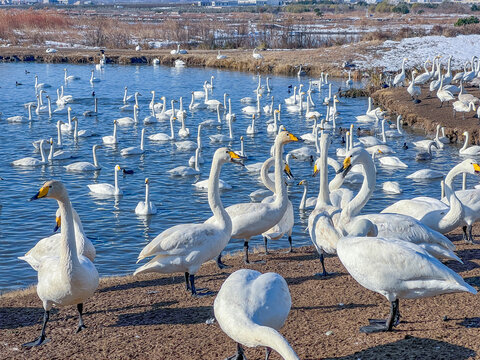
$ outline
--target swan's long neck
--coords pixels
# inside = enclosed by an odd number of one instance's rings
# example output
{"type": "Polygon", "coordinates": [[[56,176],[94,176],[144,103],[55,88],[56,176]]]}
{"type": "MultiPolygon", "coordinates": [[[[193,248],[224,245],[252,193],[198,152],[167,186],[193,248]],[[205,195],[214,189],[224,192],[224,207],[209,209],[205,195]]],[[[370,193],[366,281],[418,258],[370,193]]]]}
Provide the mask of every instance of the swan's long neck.
{"type": "Polygon", "coordinates": [[[375,166],[371,157],[367,153],[362,156],[359,156],[359,162],[363,167],[364,179],[361,188],[357,194],[350,202],[341,212],[341,223],[345,224],[352,218],[358,214],[369,200],[375,188],[376,180],[375,166]]]}
{"type": "Polygon", "coordinates": [[[382,142],[385,143],[386,143],[385,125],[385,119],[383,119],[382,122],[382,142]]]}
{"type": "Polygon", "coordinates": [[[78,121],[75,121],[74,128],[74,140],[78,140],[78,121]]]}
{"type": "Polygon", "coordinates": [[[233,139],[233,135],[232,122],[231,118],[228,119],[229,133],[229,138],[232,139],[233,139]]]}
{"type": "Polygon", "coordinates": [[[51,101],[49,96],[47,99],[48,108],[49,118],[53,117],[52,116],[52,114],[51,101]]]}
{"type": "Polygon", "coordinates": [[[321,153],[320,145],[318,137],[318,128],[316,125],[313,130],[314,130],[314,139],[315,143],[316,153],[319,154],[321,153]]]}
{"type": "Polygon", "coordinates": [[[428,153],[430,156],[431,158],[432,154],[432,147],[433,147],[435,143],[434,142],[430,142],[432,143],[429,143],[428,148],[428,153]]]}
{"type": "Polygon", "coordinates": [[[200,151],[202,150],[201,131],[202,126],[200,125],[198,126],[197,139],[197,148],[201,150],[200,151]]]}
{"type": "Polygon", "coordinates": [[[253,342],[257,344],[257,346],[264,346],[272,349],[279,353],[281,357],[285,360],[299,360],[299,358],[293,349],[290,345],[280,333],[271,327],[263,326],[252,323],[252,324],[248,330],[253,342]]]}
{"type": "Polygon", "coordinates": [[[32,120],[32,115],[31,106],[32,108],[31,104],[29,104],[28,109],[28,120],[32,120]]]}
{"type": "Polygon", "coordinates": [[[222,121],[221,122],[220,107],[218,104],[217,109],[217,121],[220,125],[222,121]]]}
{"type": "Polygon", "coordinates": [[[257,93],[257,113],[260,113],[260,95],[261,94],[257,93]]]}
{"type": "Polygon", "coordinates": [[[136,106],[134,106],[134,123],[137,124],[138,122],[138,107],[136,106]]]}
{"type": "Polygon", "coordinates": [[[116,143],[117,137],[117,125],[115,121],[114,126],[113,133],[113,137],[116,143]]]}
{"type": "Polygon", "coordinates": [[[320,148],[321,152],[320,159],[320,171],[319,169],[320,183],[319,192],[317,198],[316,208],[320,208],[327,205],[331,205],[329,197],[328,178],[327,163],[329,142],[328,135],[322,134],[320,141],[320,148]]]}
{"type": "Polygon", "coordinates": [[[98,165],[98,162],[96,152],[96,146],[93,146],[92,150],[93,156],[94,167],[95,166],[96,168],[100,167],[98,165]]]}
{"type": "Polygon", "coordinates": [[[163,101],[162,112],[160,113],[164,114],[166,110],[166,99],[167,98],[163,97],[163,101]]]}
{"type": "Polygon", "coordinates": [[[439,141],[440,127],[440,125],[437,125],[435,138],[434,139],[435,141],[439,141]]]}
{"type": "Polygon", "coordinates": [[[402,69],[401,73],[404,74],[405,74],[405,60],[403,60],[402,65],[402,69]]]}
{"type": "Polygon", "coordinates": [[[456,227],[461,218],[463,218],[464,213],[464,209],[461,202],[460,202],[455,193],[453,185],[453,181],[456,176],[464,172],[464,166],[462,162],[450,170],[445,179],[445,191],[447,196],[449,200],[450,209],[443,217],[439,219],[438,224],[439,230],[445,231],[449,231],[456,227]]]}
{"type": "Polygon", "coordinates": [[[189,106],[191,110],[194,104],[194,96],[193,91],[191,95],[191,100],[190,104],[189,106]]]}
{"type": "Polygon", "coordinates": [[[308,184],[306,183],[303,184],[304,188],[304,189],[301,201],[299,206],[299,210],[304,210],[306,206],[306,201],[308,190],[308,184]]]}
{"type": "Polygon", "coordinates": [[[118,170],[116,166],[115,168],[114,181],[115,191],[116,195],[119,191],[118,182],[118,170]]]}
{"type": "Polygon", "coordinates": [[[152,108],[153,108],[155,101],[155,93],[156,92],[152,91],[152,95],[151,104],[152,108]]]}
{"type": "Polygon", "coordinates": [[[143,127],[141,134],[141,139],[140,148],[143,152],[144,148],[144,140],[145,130],[143,127]]]}
{"type": "Polygon", "coordinates": [[[62,221],[61,231],[60,254],[60,259],[61,269],[65,271],[65,275],[69,277],[72,276],[72,271],[80,265],[77,253],[76,240],[73,216],[73,209],[67,194],[64,194],[61,199],[57,199],[58,204],[62,221]]]}
{"type": "Polygon", "coordinates": [[[465,133],[465,141],[463,147],[459,150],[461,151],[465,151],[469,144],[469,135],[468,131],[466,132],[465,133]]]}
{"type": "Polygon", "coordinates": [[[179,107],[179,111],[182,112],[183,110],[183,97],[180,97],[179,102],[180,102],[179,107]]]}
{"type": "Polygon", "coordinates": [[[149,205],[149,184],[150,183],[146,182],[145,191],[145,206],[148,207],[149,205]]]}
{"type": "Polygon", "coordinates": [[[230,117],[232,115],[231,108],[231,99],[228,99],[228,113],[230,117]]]}
{"type": "Polygon", "coordinates": [[[95,114],[98,113],[98,100],[96,97],[94,100],[94,112],[95,114]]]}
{"type": "Polygon", "coordinates": [[[368,106],[367,113],[370,113],[372,109],[372,99],[370,96],[368,99],[368,106]]]}
{"type": "Polygon", "coordinates": [[[208,183],[208,201],[210,208],[213,213],[216,220],[216,223],[228,233],[230,234],[232,229],[232,225],[231,218],[225,210],[222,203],[220,196],[219,187],[219,178],[221,169],[221,165],[218,160],[214,158],[211,168],[208,183]]]}
{"type": "Polygon", "coordinates": [[[401,121],[400,121],[401,119],[399,115],[397,118],[397,132],[402,135],[403,135],[403,133],[401,129],[401,121]]]}
{"type": "Polygon", "coordinates": [[[41,159],[44,164],[46,161],[46,157],[44,149],[44,143],[43,139],[40,143],[40,149],[41,159]]]}
{"type": "Polygon", "coordinates": [[[57,123],[57,144],[59,147],[64,145],[62,143],[62,138],[61,125],[60,121],[58,122],[57,123]]]}
{"type": "Polygon", "coordinates": [[[138,92],[136,92],[134,96],[135,101],[135,105],[139,106],[137,105],[139,105],[138,102],[138,92]]]}
{"type": "Polygon", "coordinates": [[[462,175],[462,190],[466,190],[467,182],[467,173],[464,172],[462,175]]]}
{"type": "Polygon", "coordinates": [[[242,136],[241,141],[241,148],[240,152],[241,154],[239,155],[245,156],[244,153],[245,155],[244,148],[244,140],[242,136]]]}
{"type": "Polygon", "coordinates": [[[199,157],[200,149],[197,147],[195,154],[195,162],[194,167],[196,171],[200,171],[199,166],[199,157]]]}
{"type": "Polygon", "coordinates": [[[174,122],[173,117],[174,119],[173,114],[170,118],[170,123],[171,137],[170,135],[171,139],[174,139],[175,138],[174,129],[173,120],[174,122]]]}
{"type": "Polygon", "coordinates": [[[270,178],[268,175],[269,170],[273,165],[275,161],[275,157],[271,157],[265,161],[261,167],[260,176],[261,179],[266,188],[274,193],[275,193],[275,184],[270,178]]]}
{"type": "Polygon", "coordinates": [[[67,110],[67,117],[69,126],[71,129],[71,111],[69,107],[67,110]]]}
{"type": "Polygon", "coordinates": [[[274,204],[281,209],[285,209],[287,205],[288,198],[285,183],[282,176],[283,170],[283,150],[284,144],[281,142],[279,137],[277,135],[277,139],[275,142],[275,190],[276,198],[274,204]]]}

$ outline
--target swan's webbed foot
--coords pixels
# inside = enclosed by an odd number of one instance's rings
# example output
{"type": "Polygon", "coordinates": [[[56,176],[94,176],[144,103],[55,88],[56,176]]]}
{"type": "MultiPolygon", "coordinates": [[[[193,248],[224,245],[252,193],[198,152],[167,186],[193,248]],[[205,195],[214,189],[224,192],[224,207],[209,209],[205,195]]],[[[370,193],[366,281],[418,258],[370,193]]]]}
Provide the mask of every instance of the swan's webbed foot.
{"type": "Polygon", "coordinates": [[[384,332],[389,331],[387,326],[385,320],[381,320],[381,322],[373,324],[366,326],[360,328],[360,332],[365,333],[371,333],[384,332]]]}
{"type": "Polygon", "coordinates": [[[320,260],[322,267],[322,272],[320,273],[315,273],[314,276],[322,277],[324,278],[328,276],[333,275],[333,273],[328,273],[326,270],[324,263],[324,260],[323,249],[322,252],[320,255],[320,260]]]}
{"type": "Polygon", "coordinates": [[[387,320],[379,319],[369,319],[370,325],[366,326],[360,328],[360,332],[367,333],[371,333],[391,331],[398,324],[400,319],[399,306],[399,300],[397,299],[391,302],[391,306],[389,318],[387,320]]]}
{"type": "Polygon", "coordinates": [[[421,103],[421,100],[417,99],[414,99],[413,102],[414,104],[418,104],[421,103]]]}
{"type": "Polygon", "coordinates": [[[232,266],[224,264],[222,261],[221,253],[220,253],[217,258],[216,262],[219,269],[222,269],[231,268],[232,266]]]}
{"type": "Polygon", "coordinates": [[[192,296],[197,298],[205,296],[209,296],[214,295],[214,292],[210,291],[207,290],[209,289],[203,288],[196,289],[194,282],[194,275],[190,275],[189,278],[190,282],[191,292],[192,296]]]}
{"type": "Polygon", "coordinates": [[[50,340],[46,338],[46,334],[45,333],[46,327],[49,317],[49,311],[44,311],[44,316],[42,328],[40,336],[35,340],[34,341],[23,344],[22,346],[27,347],[34,347],[43,345],[48,342],[50,341],[50,340]]]}
{"type": "Polygon", "coordinates": [[[246,355],[245,357],[243,349],[240,344],[237,343],[237,353],[225,359],[226,360],[247,360],[246,355]]]}

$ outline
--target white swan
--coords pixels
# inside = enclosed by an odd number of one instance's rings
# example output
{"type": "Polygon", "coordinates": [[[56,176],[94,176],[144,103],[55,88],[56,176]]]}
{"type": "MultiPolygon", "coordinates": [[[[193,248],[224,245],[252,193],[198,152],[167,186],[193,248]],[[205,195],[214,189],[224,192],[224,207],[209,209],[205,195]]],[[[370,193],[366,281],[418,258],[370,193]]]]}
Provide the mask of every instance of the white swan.
{"type": "Polygon", "coordinates": [[[406,176],[407,179],[417,180],[419,181],[430,180],[434,179],[443,178],[444,174],[444,173],[441,172],[436,170],[428,169],[421,169],[411,174],[406,176]]]}
{"type": "Polygon", "coordinates": [[[395,138],[404,136],[404,133],[402,132],[401,125],[402,116],[400,115],[397,116],[396,126],[396,130],[391,130],[385,131],[383,128],[382,133],[384,132],[386,137],[391,138],[395,138]]]}
{"type": "Polygon", "coordinates": [[[220,50],[218,50],[218,53],[216,57],[218,61],[219,60],[226,59],[227,57],[226,55],[222,55],[220,52],[220,50]]]}
{"type": "Polygon", "coordinates": [[[454,118],[456,117],[456,113],[459,112],[461,112],[463,116],[463,120],[465,120],[465,114],[468,112],[472,111],[476,111],[476,108],[474,103],[473,102],[469,102],[468,105],[467,105],[461,101],[456,101],[452,103],[453,108],[454,118]]]}
{"type": "MultiPolygon", "coordinates": [[[[287,208],[288,202],[288,198],[285,183],[282,176],[283,168],[283,149],[284,145],[291,142],[298,141],[297,137],[286,131],[282,131],[277,136],[275,140],[275,189],[276,197],[274,202],[270,203],[239,203],[231,206],[226,209],[232,220],[233,228],[231,237],[235,239],[244,239],[245,262],[249,263],[248,254],[248,241],[252,236],[259,235],[271,228],[279,222],[283,216],[287,208]]],[[[213,217],[206,221],[209,222],[215,221],[213,217]]]]}
{"type": "Polygon", "coordinates": [[[257,100],[256,106],[247,106],[242,108],[242,112],[243,112],[248,115],[257,114],[261,113],[260,112],[260,97],[262,97],[262,96],[259,92],[257,95],[256,102],[257,100]]]}
{"type": "Polygon", "coordinates": [[[187,286],[187,290],[191,290],[192,295],[202,295],[195,289],[194,277],[203,263],[217,256],[228,243],[232,229],[232,222],[221,201],[219,191],[219,177],[221,168],[224,163],[237,161],[241,158],[227,148],[218,148],[214,154],[209,178],[208,203],[214,215],[213,221],[200,224],[180,224],[165,230],[150,242],[141,252],[138,257],[139,261],[145,257],[155,256],[152,260],[135,271],[134,275],[151,272],[169,273],[184,272],[187,286]]]}
{"type": "Polygon", "coordinates": [[[125,148],[120,151],[120,154],[123,156],[134,155],[139,155],[145,153],[144,146],[145,128],[143,128],[141,132],[141,134],[140,147],[137,146],[125,148]]]}
{"type": "Polygon", "coordinates": [[[41,160],[31,157],[27,157],[13,161],[10,165],[17,166],[32,167],[36,166],[45,165],[47,162],[47,158],[46,160],[44,145],[46,142],[45,140],[41,140],[40,143],[39,148],[41,156],[41,160]]]}
{"type": "Polygon", "coordinates": [[[250,126],[249,124],[246,130],[246,134],[249,135],[255,135],[258,131],[255,125],[255,114],[252,115],[252,120],[250,126]]]}
{"type": "Polygon", "coordinates": [[[404,58],[402,62],[401,72],[395,76],[393,82],[393,86],[402,86],[404,85],[405,77],[405,63],[409,60],[406,58],[404,58]]]}
{"type": "Polygon", "coordinates": [[[64,168],[68,171],[74,172],[93,171],[100,170],[101,168],[98,162],[96,153],[97,149],[101,147],[101,145],[93,145],[92,149],[93,157],[93,164],[92,164],[88,162],[77,162],[64,166],[64,168]]]}
{"type": "Polygon", "coordinates": [[[232,113],[231,103],[231,99],[229,97],[228,102],[228,112],[225,117],[227,121],[232,120],[230,121],[235,121],[236,119],[236,114],[234,113],[232,113]]]}
{"type": "Polygon", "coordinates": [[[68,69],[64,68],[64,81],[67,82],[75,80],[79,80],[80,78],[80,77],[72,75],[67,75],[67,70],[68,69]]]}
{"type": "Polygon", "coordinates": [[[147,177],[145,180],[145,201],[139,201],[135,209],[135,213],[138,215],[152,215],[157,213],[157,209],[155,205],[149,200],[149,180],[147,177]]]}
{"type": "Polygon", "coordinates": [[[135,116],[133,118],[129,117],[124,117],[116,119],[116,123],[121,126],[130,126],[138,123],[138,105],[134,105],[133,108],[133,112],[134,112],[133,116],[135,116]]]}
{"type": "Polygon", "coordinates": [[[286,282],[280,274],[272,273],[262,274],[255,270],[241,269],[230,275],[222,285],[214,302],[214,314],[222,330],[237,343],[237,353],[230,359],[245,359],[241,345],[249,347],[263,346],[267,348],[267,360],[270,349],[276,350],[284,360],[298,360],[299,358],[289,344],[278,331],[284,324],[291,308],[291,296],[286,282]]]}
{"type": "Polygon", "coordinates": [[[382,210],[382,213],[394,213],[408,215],[420,221],[434,230],[444,234],[453,230],[459,226],[462,220],[464,214],[464,210],[461,203],[453,191],[453,180],[455,176],[463,172],[474,174],[480,174],[480,166],[473,159],[466,159],[452,168],[445,178],[445,186],[447,195],[449,199],[450,208],[439,200],[429,197],[418,197],[411,199],[399,201],[382,210]]]}
{"type": "Polygon", "coordinates": [[[465,141],[463,147],[459,150],[459,154],[462,155],[471,156],[475,156],[480,155],[480,146],[476,145],[475,145],[468,147],[469,143],[469,135],[468,131],[463,132],[463,136],[465,136],[465,141]]]}
{"type": "Polygon", "coordinates": [[[197,148],[195,154],[195,161],[194,168],[193,168],[189,166],[178,166],[172,169],[167,171],[170,175],[179,177],[192,176],[198,175],[200,174],[200,170],[198,160],[200,150],[201,149],[197,148]]]}
{"type": "Polygon", "coordinates": [[[357,234],[353,236],[343,237],[338,241],[337,248],[338,257],[352,277],[364,287],[385,296],[391,304],[390,317],[385,321],[372,321],[371,325],[363,327],[359,331],[369,333],[383,331],[391,331],[393,327],[397,325],[400,317],[399,308],[399,299],[422,298],[441,294],[464,291],[476,294],[476,290],[465,282],[459,275],[429,254],[423,249],[417,245],[389,237],[368,237],[363,234],[357,234]]]}
{"type": "Polygon", "coordinates": [[[428,147],[428,148],[427,152],[422,152],[417,154],[415,158],[416,161],[421,161],[428,160],[432,159],[432,148],[433,146],[437,148],[438,150],[438,146],[436,142],[435,141],[431,141],[428,147]]]}
{"type": "Polygon", "coordinates": [[[165,133],[159,133],[153,134],[148,136],[148,139],[152,141],[171,141],[175,140],[175,134],[174,129],[173,122],[176,118],[172,116],[170,118],[170,135],[169,135],[165,133]]]}
{"type": "Polygon", "coordinates": [[[77,117],[73,117],[72,122],[74,122],[74,138],[75,142],[79,138],[81,137],[82,138],[95,136],[96,134],[91,131],[92,130],[85,129],[79,130],[78,127],[78,119],[77,117]]]}
{"type": "Polygon", "coordinates": [[[311,208],[314,208],[316,203],[317,198],[312,197],[308,198],[307,199],[308,189],[308,182],[305,178],[298,183],[298,185],[302,185],[304,188],[303,194],[299,205],[299,210],[303,210],[311,208]]]}
{"type": "Polygon", "coordinates": [[[415,84],[415,76],[417,73],[418,72],[414,70],[413,72],[412,70],[412,78],[410,83],[408,87],[407,86],[407,91],[410,95],[412,99],[415,103],[419,103],[418,97],[421,95],[421,87],[415,84]]]}
{"type": "Polygon", "coordinates": [[[400,194],[403,192],[398,182],[392,181],[387,181],[382,184],[382,190],[387,193],[392,194],[400,194]]]}
{"type": "Polygon", "coordinates": [[[60,210],[62,222],[60,248],[59,257],[47,257],[40,265],[38,269],[38,275],[37,294],[42,301],[45,312],[40,337],[23,345],[27,347],[39,346],[47,342],[45,331],[49,318],[50,310],[53,305],[61,306],[76,305],[79,315],[78,332],[85,328],[82,316],[83,312],[83,302],[93,295],[98,286],[98,273],[95,267],[87,257],[77,255],[72,207],[66,189],[60,181],[47,181],[32,199],[49,198],[57,200],[60,210]]]}
{"type": "Polygon", "coordinates": [[[21,115],[13,116],[6,118],[6,121],[10,123],[20,123],[33,120],[32,119],[32,110],[31,110],[33,105],[32,104],[28,104],[27,106],[28,110],[28,118],[25,118],[25,117],[21,115]]]}
{"type": "MultiPolygon", "coordinates": [[[[184,138],[189,136],[190,134],[190,130],[185,125],[185,118],[186,117],[182,116],[180,118],[181,123],[181,127],[178,132],[178,136],[181,138],[184,138]]],[[[179,114],[181,113],[179,110],[179,114]]]]}
{"type": "Polygon", "coordinates": [[[117,136],[117,121],[115,120],[114,119],[113,124],[114,124],[113,135],[106,136],[102,137],[102,140],[104,144],[114,145],[118,143],[117,136]]]}
{"type": "Polygon", "coordinates": [[[115,165],[114,185],[108,184],[110,183],[91,184],[87,185],[89,189],[92,193],[104,195],[112,195],[119,196],[123,195],[123,191],[118,187],[118,173],[121,169],[119,165],[115,165]]]}
{"type": "Polygon", "coordinates": [[[210,109],[211,109],[215,110],[218,105],[223,106],[221,102],[215,99],[209,99],[208,96],[208,91],[206,87],[205,88],[205,95],[204,104],[210,109]]]}
{"type": "Polygon", "coordinates": [[[264,58],[263,57],[261,54],[256,53],[256,50],[258,49],[254,48],[252,53],[252,57],[256,60],[260,60],[264,58]]]}
{"type": "Polygon", "coordinates": [[[233,134],[232,119],[228,120],[229,135],[219,134],[210,135],[209,138],[212,143],[219,143],[224,142],[233,141],[233,134]]]}
{"type": "MultiPolygon", "coordinates": [[[[17,258],[24,261],[26,261],[36,272],[44,260],[48,257],[60,257],[62,237],[60,233],[56,233],[48,237],[42,239],[31,249],[23,256],[17,258]]],[[[84,232],[80,218],[74,208],[72,208],[74,226],[76,249],[79,256],[81,255],[86,257],[93,262],[96,256],[96,251],[94,246],[84,232]]],[[[54,232],[61,226],[61,218],[60,209],[58,209],[56,215],[56,224],[54,232]]]]}
{"type": "Polygon", "coordinates": [[[100,79],[94,77],[94,70],[91,70],[91,73],[90,82],[93,86],[94,83],[97,83],[101,81],[100,79]]]}
{"type": "Polygon", "coordinates": [[[388,167],[401,168],[408,168],[408,165],[401,161],[398,157],[392,156],[384,156],[378,158],[379,162],[382,166],[388,167]]]}
{"type": "Polygon", "coordinates": [[[452,93],[447,90],[443,88],[443,77],[441,74],[440,81],[440,86],[438,90],[436,95],[437,97],[441,102],[441,107],[443,106],[443,102],[447,102],[455,99],[452,93]]]}
{"type": "Polygon", "coordinates": [[[62,150],[55,151],[55,144],[52,138],[50,140],[50,151],[48,156],[48,160],[50,161],[57,160],[62,160],[69,159],[75,157],[71,152],[62,150]]]}

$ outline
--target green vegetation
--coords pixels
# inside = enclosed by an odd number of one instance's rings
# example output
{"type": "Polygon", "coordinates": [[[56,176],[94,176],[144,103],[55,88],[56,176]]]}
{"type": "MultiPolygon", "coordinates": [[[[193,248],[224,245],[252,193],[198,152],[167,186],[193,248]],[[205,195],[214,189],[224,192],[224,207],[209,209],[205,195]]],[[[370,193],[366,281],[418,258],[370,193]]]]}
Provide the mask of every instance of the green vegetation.
{"type": "Polygon", "coordinates": [[[480,11],[480,7],[475,4],[474,3],[471,7],[471,11],[480,11]]]}
{"type": "Polygon", "coordinates": [[[460,18],[455,22],[454,26],[458,27],[473,24],[477,24],[480,22],[478,18],[474,16],[469,16],[471,17],[464,18],[460,18]]]}

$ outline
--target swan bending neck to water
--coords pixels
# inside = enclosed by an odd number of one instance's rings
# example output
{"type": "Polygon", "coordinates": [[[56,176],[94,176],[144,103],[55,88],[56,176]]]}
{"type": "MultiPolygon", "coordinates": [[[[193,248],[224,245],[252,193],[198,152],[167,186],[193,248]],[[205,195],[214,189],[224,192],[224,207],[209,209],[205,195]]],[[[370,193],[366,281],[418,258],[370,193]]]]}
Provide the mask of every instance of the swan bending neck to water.
{"type": "Polygon", "coordinates": [[[291,308],[291,296],[286,282],[283,277],[275,273],[262,274],[256,270],[242,269],[230,275],[222,285],[214,302],[214,314],[222,330],[237,343],[237,353],[229,359],[245,359],[241,345],[249,347],[263,346],[267,348],[267,360],[270,349],[276,350],[284,360],[300,360],[294,350],[278,331],[284,324],[291,308]]]}

